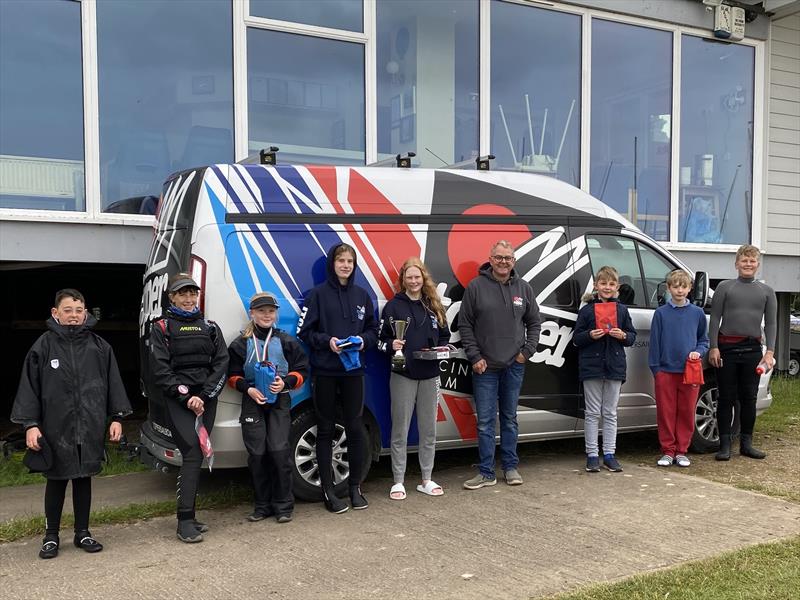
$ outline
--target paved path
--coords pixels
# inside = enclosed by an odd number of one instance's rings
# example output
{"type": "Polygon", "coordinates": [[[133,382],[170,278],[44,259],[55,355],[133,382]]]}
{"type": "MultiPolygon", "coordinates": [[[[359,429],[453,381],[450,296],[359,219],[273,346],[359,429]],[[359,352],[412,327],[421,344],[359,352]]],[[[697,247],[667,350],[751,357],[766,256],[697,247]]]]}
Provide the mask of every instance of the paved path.
{"type": "Polygon", "coordinates": [[[685,475],[673,469],[627,466],[625,474],[588,474],[576,468],[575,457],[526,457],[521,467],[527,483],[514,489],[503,484],[475,491],[462,490],[459,484],[473,472],[462,466],[445,466],[435,477],[447,490],[442,498],[428,498],[410,489],[406,502],[389,501],[387,471],[369,479],[364,488],[371,502],[369,510],[330,516],[317,504],[297,504],[294,523],[280,526],[272,520],[253,524],[243,520],[249,506],[201,514],[212,527],[203,544],[183,545],[174,538],[174,519],[165,517],[125,526],[95,527],[92,532],[107,545],[104,552],[89,556],[64,543],[59,558],[47,562],[36,558],[40,538],[0,545],[0,586],[4,596],[23,599],[125,598],[297,598],[301,599],[402,598],[529,598],[577,587],[585,583],[613,579],[709,556],[754,543],[800,534],[800,506],[685,475]]]}

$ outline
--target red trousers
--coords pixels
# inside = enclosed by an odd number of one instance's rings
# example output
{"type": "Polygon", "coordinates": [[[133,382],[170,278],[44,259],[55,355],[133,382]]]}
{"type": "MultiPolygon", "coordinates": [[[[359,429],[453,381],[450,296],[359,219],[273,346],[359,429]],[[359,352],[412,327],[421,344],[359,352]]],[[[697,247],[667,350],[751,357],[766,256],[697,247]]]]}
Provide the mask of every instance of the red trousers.
{"type": "Polygon", "coordinates": [[[655,374],[655,389],[658,435],[662,454],[673,456],[687,453],[694,432],[696,403],[699,391],[699,385],[682,384],[683,373],[671,373],[660,371],[655,374]]]}

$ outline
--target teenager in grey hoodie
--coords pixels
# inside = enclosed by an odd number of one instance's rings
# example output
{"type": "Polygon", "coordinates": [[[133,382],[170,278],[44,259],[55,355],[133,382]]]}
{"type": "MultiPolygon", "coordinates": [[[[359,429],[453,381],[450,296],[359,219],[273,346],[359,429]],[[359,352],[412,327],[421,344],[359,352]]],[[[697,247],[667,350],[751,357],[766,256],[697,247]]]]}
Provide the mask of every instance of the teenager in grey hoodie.
{"type": "Polygon", "coordinates": [[[502,239],[494,244],[490,253],[490,261],[480,267],[478,276],[470,282],[464,293],[459,314],[459,329],[464,349],[473,369],[473,392],[477,415],[480,464],[480,474],[464,483],[466,489],[475,489],[496,484],[495,469],[495,420],[499,409],[500,427],[500,458],[506,481],[510,486],[523,484],[518,469],[517,443],[518,429],[516,416],[519,393],[523,378],[525,364],[535,352],[541,328],[539,309],[531,286],[519,277],[513,267],[515,262],[513,246],[502,239]]]}

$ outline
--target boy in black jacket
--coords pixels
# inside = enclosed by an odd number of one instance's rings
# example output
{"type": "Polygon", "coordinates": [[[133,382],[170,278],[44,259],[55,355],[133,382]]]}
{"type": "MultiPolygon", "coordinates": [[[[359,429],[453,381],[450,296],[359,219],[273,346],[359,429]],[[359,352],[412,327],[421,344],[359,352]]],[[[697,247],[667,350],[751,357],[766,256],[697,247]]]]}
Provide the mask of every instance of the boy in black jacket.
{"type": "Polygon", "coordinates": [[[342,406],[348,446],[349,475],[348,479],[351,503],[354,509],[367,509],[368,502],[361,492],[360,485],[365,442],[361,420],[364,398],[363,351],[377,344],[377,323],[373,302],[367,291],[354,283],[357,266],[355,249],[348,244],[338,243],[330,249],[327,256],[327,280],[313,289],[307,296],[298,327],[298,337],[309,346],[311,364],[313,368],[313,392],[318,431],[316,448],[320,477],[326,508],[333,513],[343,513],[350,507],[334,494],[332,463],[332,443],[338,403],[342,406]],[[355,337],[355,342],[346,350],[338,344],[355,337]]]}
{"type": "Polygon", "coordinates": [[[598,449],[598,426],[601,413],[603,420],[603,466],[614,473],[623,470],[615,456],[617,425],[617,409],[621,386],[626,378],[626,360],[624,347],[634,344],[636,334],[628,310],[616,297],[619,284],[618,272],[613,267],[605,266],[600,268],[594,278],[595,296],[579,311],[574,332],[573,342],[579,349],[579,378],[583,384],[585,403],[585,417],[584,430],[587,459],[586,472],[600,472],[600,463],[598,449]],[[605,303],[615,304],[615,311],[596,307],[605,303]],[[601,318],[598,323],[597,314],[607,314],[601,318]]]}
{"type": "Polygon", "coordinates": [[[52,463],[43,474],[47,480],[45,491],[46,532],[39,555],[42,560],[57,557],[59,550],[59,531],[67,483],[71,480],[75,523],[74,545],[90,553],[99,552],[104,548],[88,531],[91,500],[91,477],[100,472],[105,452],[104,433],[108,427],[110,441],[118,442],[122,432],[120,419],[132,411],[121,378],[113,350],[107,342],[90,330],[98,321],[86,310],[84,296],[76,289],[64,289],[57,292],[46,332],[39,337],[27,354],[10,419],[26,429],[26,445],[31,451],[41,452],[42,437],[52,450],[52,463]]]}
{"type": "Polygon", "coordinates": [[[242,394],[241,424],[243,440],[248,453],[248,464],[254,484],[254,509],[248,519],[255,522],[274,515],[278,523],[291,522],[294,505],[292,489],[292,457],[289,440],[291,425],[291,399],[288,391],[301,388],[308,375],[308,360],[299,343],[289,335],[276,327],[278,304],[275,297],[268,293],[257,293],[250,300],[250,321],[240,335],[229,346],[229,385],[242,394]],[[276,375],[269,387],[270,392],[278,396],[271,402],[255,384],[256,363],[267,360],[275,366],[276,375]]]}

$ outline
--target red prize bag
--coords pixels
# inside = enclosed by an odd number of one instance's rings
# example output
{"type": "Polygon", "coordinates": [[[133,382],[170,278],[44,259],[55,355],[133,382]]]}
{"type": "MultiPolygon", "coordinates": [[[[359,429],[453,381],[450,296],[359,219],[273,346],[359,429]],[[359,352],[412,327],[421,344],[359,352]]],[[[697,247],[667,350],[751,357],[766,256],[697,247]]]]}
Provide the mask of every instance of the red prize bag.
{"type": "Polygon", "coordinates": [[[596,328],[608,331],[611,329],[618,327],[617,316],[617,302],[596,302],[594,305],[594,311],[596,323],[596,328]]]}
{"type": "Polygon", "coordinates": [[[698,385],[703,385],[704,381],[703,368],[701,359],[687,359],[685,365],[683,377],[683,384],[698,385]]]}

